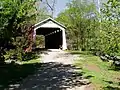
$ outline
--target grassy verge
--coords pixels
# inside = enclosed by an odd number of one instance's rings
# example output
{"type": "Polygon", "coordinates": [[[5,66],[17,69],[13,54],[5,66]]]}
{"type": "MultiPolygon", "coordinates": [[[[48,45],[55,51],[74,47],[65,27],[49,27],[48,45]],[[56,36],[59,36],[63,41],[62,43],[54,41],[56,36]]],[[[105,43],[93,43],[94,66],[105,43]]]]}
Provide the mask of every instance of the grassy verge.
{"type": "Polygon", "coordinates": [[[79,55],[79,59],[76,61],[75,65],[82,68],[82,73],[84,73],[84,77],[88,78],[91,82],[95,88],[95,90],[120,90],[120,71],[115,71],[110,69],[111,65],[111,63],[109,62],[104,62],[97,56],[93,56],[95,55],[90,54],[87,52],[81,52],[73,51],[70,53],[74,54],[78,54],[79,55]]]}
{"type": "Polygon", "coordinates": [[[14,86],[12,85],[16,85],[19,84],[21,80],[22,80],[28,76],[35,73],[35,71],[39,68],[40,68],[41,63],[40,65],[40,59],[35,59],[31,60],[22,62],[22,64],[10,63],[12,64],[5,64],[4,66],[0,66],[0,90],[8,90],[8,88],[12,88],[14,86]]]}
{"type": "Polygon", "coordinates": [[[40,63],[40,58],[36,59],[34,59],[27,61],[23,61],[22,64],[31,64],[40,63]]]}

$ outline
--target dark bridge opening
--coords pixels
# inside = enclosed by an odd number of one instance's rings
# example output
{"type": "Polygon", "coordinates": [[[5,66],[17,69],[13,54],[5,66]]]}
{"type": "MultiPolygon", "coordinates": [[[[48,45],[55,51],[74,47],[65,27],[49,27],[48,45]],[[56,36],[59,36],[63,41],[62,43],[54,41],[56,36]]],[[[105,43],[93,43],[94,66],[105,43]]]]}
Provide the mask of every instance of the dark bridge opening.
{"type": "Polygon", "coordinates": [[[45,49],[59,49],[62,45],[62,30],[61,30],[58,28],[40,28],[36,30],[36,35],[44,35],[45,39],[45,49]]]}

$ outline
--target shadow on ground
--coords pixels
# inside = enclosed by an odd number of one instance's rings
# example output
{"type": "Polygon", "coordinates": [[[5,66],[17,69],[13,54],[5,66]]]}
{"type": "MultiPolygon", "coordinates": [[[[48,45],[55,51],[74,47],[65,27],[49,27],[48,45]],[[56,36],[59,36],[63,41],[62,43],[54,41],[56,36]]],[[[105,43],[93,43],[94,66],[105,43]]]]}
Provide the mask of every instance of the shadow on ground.
{"type": "Polygon", "coordinates": [[[16,90],[23,90],[21,89],[26,90],[66,90],[66,88],[72,88],[76,86],[80,86],[79,87],[82,85],[85,85],[86,83],[82,81],[83,77],[82,79],[82,74],[78,73],[77,73],[73,70],[76,69],[75,66],[69,65],[64,65],[60,63],[55,63],[51,62],[53,63],[45,63],[41,64],[41,67],[40,68],[34,76],[32,76],[28,77],[28,79],[23,81],[23,85],[21,84],[20,88],[16,90]]]}
{"type": "Polygon", "coordinates": [[[120,90],[120,86],[119,88],[120,84],[120,82],[115,83],[114,81],[104,81],[110,85],[107,86],[102,88],[105,90],[120,90]],[[115,86],[115,84],[116,84],[116,85],[115,86]]]}
{"type": "Polygon", "coordinates": [[[59,63],[55,63],[51,62],[53,63],[45,63],[37,64],[39,63],[33,64],[17,65],[13,65],[11,64],[7,65],[2,68],[0,68],[0,90],[66,90],[66,88],[72,88],[74,87],[89,84],[85,82],[82,77],[82,73],[78,73],[73,70],[77,69],[81,69],[71,65],[66,65],[59,63]],[[23,81],[22,82],[22,83],[19,82],[23,81]],[[25,78],[27,79],[24,79],[25,78]]]}
{"type": "Polygon", "coordinates": [[[108,86],[103,88],[105,90],[120,90],[120,88],[118,87],[108,86]]]}
{"type": "Polygon", "coordinates": [[[70,52],[70,54],[75,55],[77,55],[85,57],[92,57],[93,56],[92,52],[88,51],[74,51],[70,52]]]}
{"type": "Polygon", "coordinates": [[[35,63],[37,64],[27,64],[21,65],[13,63],[11,64],[5,64],[1,66],[0,67],[0,90],[13,90],[9,88],[13,88],[19,86],[20,81],[27,77],[29,75],[34,74],[38,67],[40,67],[40,64],[35,63]]]}
{"type": "Polygon", "coordinates": [[[43,48],[36,48],[32,51],[38,54],[48,54],[48,52],[52,52],[53,51],[43,48]]]}

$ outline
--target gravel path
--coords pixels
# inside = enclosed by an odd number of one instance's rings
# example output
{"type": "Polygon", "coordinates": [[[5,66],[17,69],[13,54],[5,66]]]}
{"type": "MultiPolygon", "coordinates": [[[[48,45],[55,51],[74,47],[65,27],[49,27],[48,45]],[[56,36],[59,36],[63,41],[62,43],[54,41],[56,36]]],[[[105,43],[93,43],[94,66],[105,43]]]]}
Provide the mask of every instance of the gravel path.
{"type": "Polygon", "coordinates": [[[72,55],[69,53],[59,50],[50,50],[46,52],[45,53],[47,54],[42,54],[42,62],[41,66],[38,70],[34,75],[30,76],[24,80],[18,89],[14,89],[17,90],[84,90],[85,85],[90,83],[87,80],[83,79],[82,74],[76,72],[74,71],[80,69],[81,68],[76,68],[76,67],[72,65],[75,58],[76,60],[77,56],[73,55],[72,55]]]}
{"type": "Polygon", "coordinates": [[[64,64],[73,64],[74,59],[78,56],[75,56],[74,54],[74,56],[64,51],[58,50],[50,50],[46,55],[44,54],[41,56],[43,57],[42,60],[43,63],[54,62],[56,62],[64,64]]]}

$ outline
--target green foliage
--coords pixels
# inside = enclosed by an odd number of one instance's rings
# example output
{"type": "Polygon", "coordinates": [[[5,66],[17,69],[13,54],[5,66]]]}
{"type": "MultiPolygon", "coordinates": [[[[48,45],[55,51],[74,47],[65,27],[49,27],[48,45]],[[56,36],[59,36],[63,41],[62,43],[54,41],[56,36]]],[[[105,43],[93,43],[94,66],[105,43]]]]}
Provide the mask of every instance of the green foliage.
{"type": "MultiPolygon", "coordinates": [[[[38,20],[38,16],[41,20],[40,15],[43,15],[47,13],[41,14],[43,12],[38,12],[41,11],[35,8],[37,8],[35,2],[36,4],[36,0],[1,0],[0,3],[0,42],[1,60],[4,59],[3,52],[6,52],[6,48],[7,50],[9,46],[9,44],[13,44],[15,46],[14,48],[14,52],[12,53],[17,55],[19,59],[17,60],[22,60],[22,56],[23,56],[25,52],[24,51],[25,48],[28,48],[28,46],[32,46],[32,29],[33,31],[32,25],[34,25],[38,20]],[[20,38],[18,40],[18,37],[22,37],[20,38]]],[[[46,18],[47,17],[42,17],[42,19],[46,18]]]]}
{"type": "MultiPolygon", "coordinates": [[[[78,49],[84,50],[88,49],[89,40],[86,39],[91,36],[90,35],[89,33],[94,34],[92,25],[94,22],[96,17],[95,16],[91,17],[93,16],[91,15],[95,15],[96,11],[95,6],[93,3],[87,3],[87,1],[81,2],[83,1],[73,0],[72,1],[72,2],[68,4],[68,9],[67,9],[59,15],[56,19],[61,22],[65,24],[67,27],[67,31],[66,31],[68,35],[67,36],[67,37],[70,42],[69,43],[74,45],[70,47],[74,47],[75,44],[75,48],[78,49]]],[[[95,26],[94,24],[93,26],[95,26]]]]}
{"type": "Polygon", "coordinates": [[[66,30],[68,41],[68,47],[70,47],[70,49],[74,49],[85,50],[91,51],[91,50],[95,52],[99,51],[110,55],[118,55],[120,51],[120,30],[119,24],[120,26],[120,20],[119,15],[120,11],[119,6],[120,8],[120,2],[117,0],[110,0],[106,3],[104,3],[104,6],[101,13],[98,13],[95,8],[95,6],[93,3],[89,3],[85,1],[81,0],[80,1],[76,0],[72,0],[68,5],[64,12],[60,13],[56,19],[57,20],[64,24],[66,27],[67,25],[67,32],[66,30]]]}
{"type": "Polygon", "coordinates": [[[45,48],[45,37],[41,35],[36,35],[36,47],[39,48],[45,48]]]}
{"type": "Polygon", "coordinates": [[[120,29],[119,25],[120,19],[119,20],[120,15],[119,17],[120,9],[119,10],[120,6],[120,2],[117,0],[108,0],[108,2],[104,4],[104,8],[102,10],[102,14],[101,25],[101,29],[102,27],[101,32],[103,33],[103,37],[101,38],[103,38],[102,42],[103,40],[104,50],[102,50],[106,53],[110,54],[111,55],[117,55],[118,52],[119,54],[120,49],[120,45],[119,47],[120,41],[120,32],[119,28],[120,29]]]}
{"type": "Polygon", "coordinates": [[[120,18],[120,13],[119,15],[120,11],[120,8],[119,10],[120,6],[120,1],[118,0],[108,0],[108,2],[106,3],[104,3],[104,9],[103,7],[102,11],[104,14],[103,13],[104,18],[112,22],[113,23],[118,23],[120,19],[119,16],[120,18]]]}

